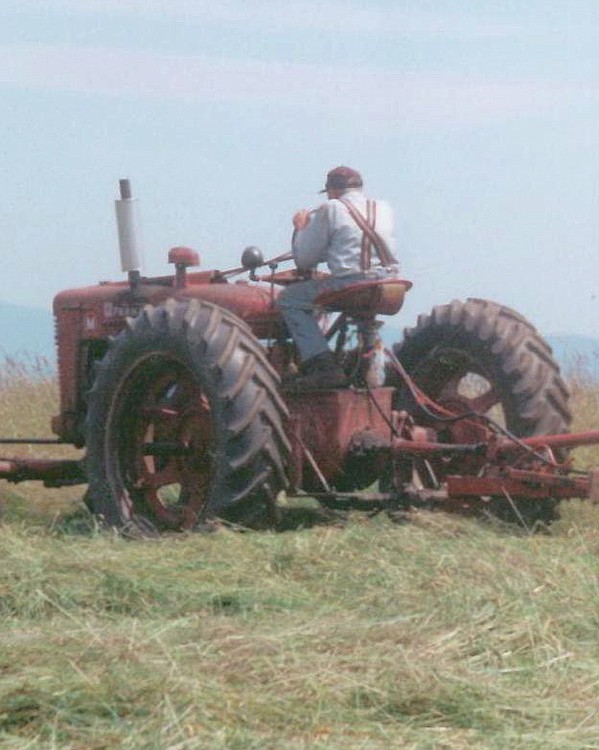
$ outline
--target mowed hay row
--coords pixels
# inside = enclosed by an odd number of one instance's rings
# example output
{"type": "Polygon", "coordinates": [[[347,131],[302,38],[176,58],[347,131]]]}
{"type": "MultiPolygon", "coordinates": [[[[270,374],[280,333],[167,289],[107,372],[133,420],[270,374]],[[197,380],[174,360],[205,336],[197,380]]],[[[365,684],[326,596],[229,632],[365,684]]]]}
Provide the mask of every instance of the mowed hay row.
{"type": "Polygon", "coordinates": [[[228,531],[135,543],[97,532],[81,537],[6,526],[0,530],[0,552],[4,563],[0,579],[0,747],[254,747],[279,748],[488,747],[583,748],[597,741],[598,662],[596,627],[599,536],[570,528],[564,536],[520,537],[493,531],[467,519],[416,513],[412,523],[397,527],[381,519],[352,521],[344,528],[323,528],[279,534],[236,534],[228,531]]]}
{"type": "Polygon", "coordinates": [[[0,538],[0,748],[201,748],[234,749],[375,748],[543,748],[572,750],[599,746],[597,612],[599,569],[599,511],[587,503],[563,503],[563,517],[546,536],[525,536],[513,530],[441,513],[415,513],[401,526],[381,516],[352,515],[345,526],[318,526],[281,533],[232,533],[172,535],[153,540],[127,541],[100,529],[80,509],[81,488],[70,488],[62,507],[46,505],[36,496],[20,506],[16,500],[30,487],[2,485],[11,495],[0,538]]]}

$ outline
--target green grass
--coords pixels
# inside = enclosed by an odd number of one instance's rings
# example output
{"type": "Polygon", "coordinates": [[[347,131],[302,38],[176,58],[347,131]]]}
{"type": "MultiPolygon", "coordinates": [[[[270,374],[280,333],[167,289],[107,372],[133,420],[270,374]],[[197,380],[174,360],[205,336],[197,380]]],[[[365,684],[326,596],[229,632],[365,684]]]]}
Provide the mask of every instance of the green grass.
{"type": "MultiPolygon", "coordinates": [[[[563,503],[563,517],[548,535],[531,536],[442,513],[414,513],[407,524],[396,525],[381,516],[371,519],[355,514],[344,527],[322,525],[279,534],[218,532],[130,542],[97,528],[80,505],[81,488],[50,492],[28,485],[13,487],[2,483],[5,512],[0,541],[0,747],[14,750],[60,748],[82,750],[107,748],[252,750],[505,749],[581,750],[599,747],[599,509],[583,502],[563,503]]],[[[48,434],[47,420],[57,409],[53,382],[18,378],[1,386],[0,412],[5,425],[29,412],[28,434],[48,434]]],[[[596,386],[586,383],[576,391],[577,430],[599,425],[596,386]]],[[[578,463],[596,460],[590,450],[578,463]]]]}

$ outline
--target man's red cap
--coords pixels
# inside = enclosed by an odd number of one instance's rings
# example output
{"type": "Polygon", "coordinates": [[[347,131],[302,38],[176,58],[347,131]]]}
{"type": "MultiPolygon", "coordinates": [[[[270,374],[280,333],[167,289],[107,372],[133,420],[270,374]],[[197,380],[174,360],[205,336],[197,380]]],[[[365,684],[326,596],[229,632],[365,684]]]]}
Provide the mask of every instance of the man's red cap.
{"type": "Polygon", "coordinates": [[[349,167],[343,166],[338,166],[328,172],[324,190],[319,191],[323,193],[330,189],[339,190],[346,190],[352,188],[358,188],[362,187],[363,183],[361,175],[355,170],[349,167]]]}

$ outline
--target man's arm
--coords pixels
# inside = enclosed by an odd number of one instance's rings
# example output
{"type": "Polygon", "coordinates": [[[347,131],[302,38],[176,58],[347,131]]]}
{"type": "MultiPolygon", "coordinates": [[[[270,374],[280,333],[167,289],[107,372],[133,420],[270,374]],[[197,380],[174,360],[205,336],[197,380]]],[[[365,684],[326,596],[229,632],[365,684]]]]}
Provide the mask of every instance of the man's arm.
{"type": "Polygon", "coordinates": [[[293,223],[296,228],[292,242],[292,251],[295,262],[300,272],[314,268],[321,262],[326,261],[326,252],[329,242],[329,227],[326,204],[322,204],[316,211],[311,213],[302,211],[296,213],[293,223]]]}

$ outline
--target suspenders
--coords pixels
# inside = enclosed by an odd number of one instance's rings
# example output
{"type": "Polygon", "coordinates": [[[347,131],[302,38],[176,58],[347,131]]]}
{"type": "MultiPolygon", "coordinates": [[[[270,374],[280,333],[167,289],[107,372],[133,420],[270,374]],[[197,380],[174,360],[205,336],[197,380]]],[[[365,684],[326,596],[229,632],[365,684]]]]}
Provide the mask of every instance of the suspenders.
{"type": "Polygon", "coordinates": [[[336,198],[347,208],[349,214],[362,231],[361,256],[361,270],[367,270],[371,267],[372,247],[374,247],[381,265],[386,267],[397,263],[383,238],[375,231],[376,219],[376,201],[368,199],[366,203],[366,218],[355,208],[351,202],[340,197],[336,198]]]}

